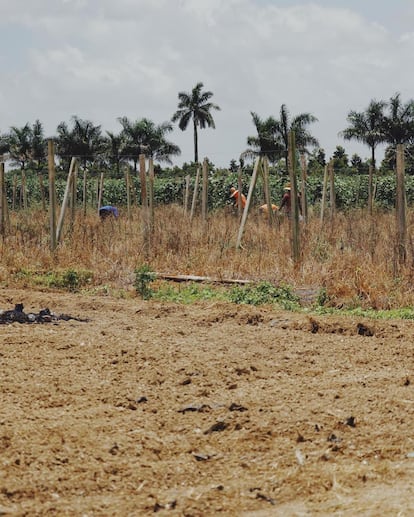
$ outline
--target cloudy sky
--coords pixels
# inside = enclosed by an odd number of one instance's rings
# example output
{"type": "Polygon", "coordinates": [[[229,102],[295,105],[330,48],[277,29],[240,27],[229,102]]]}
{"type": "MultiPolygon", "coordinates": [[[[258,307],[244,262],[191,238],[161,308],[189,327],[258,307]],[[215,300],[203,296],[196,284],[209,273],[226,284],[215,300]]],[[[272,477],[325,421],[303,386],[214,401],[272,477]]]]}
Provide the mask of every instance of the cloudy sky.
{"type": "MultiPolygon", "coordinates": [[[[263,118],[278,116],[281,104],[286,104],[291,114],[310,112],[319,119],[311,128],[329,158],[337,145],[343,145],[349,154],[357,152],[364,158],[369,156],[368,148],[342,140],[337,134],[346,127],[346,116],[350,110],[365,110],[371,99],[386,100],[399,91],[404,102],[414,97],[414,0],[51,0],[0,0],[0,132],[38,120],[43,123],[46,136],[53,136],[60,121],[70,122],[73,114],[101,125],[103,130],[120,132],[118,117],[125,116],[132,120],[147,117],[158,123],[169,120],[177,107],[179,91],[190,92],[197,82],[204,82],[204,88],[215,93],[212,100],[222,108],[214,114],[216,129],[201,129],[199,139],[199,157],[207,156],[215,165],[225,167],[245,150],[247,136],[255,134],[250,111],[256,112],[263,118]]],[[[181,147],[182,155],[174,162],[179,165],[194,158],[191,128],[184,132],[177,128],[168,137],[181,147]]]]}

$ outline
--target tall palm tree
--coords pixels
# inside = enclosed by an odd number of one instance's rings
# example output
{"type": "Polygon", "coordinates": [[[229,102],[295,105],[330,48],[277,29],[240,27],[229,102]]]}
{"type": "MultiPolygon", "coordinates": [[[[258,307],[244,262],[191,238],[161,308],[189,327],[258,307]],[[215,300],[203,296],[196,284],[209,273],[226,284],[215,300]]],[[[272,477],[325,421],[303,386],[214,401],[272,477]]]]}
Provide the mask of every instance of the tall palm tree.
{"type": "Polygon", "coordinates": [[[202,129],[207,126],[215,129],[215,123],[211,111],[214,110],[220,110],[219,106],[209,101],[214,94],[209,91],[202,91],[203,83],[199,81],[190,93],[184,92],[178,92],[179,101],[177,110],[172,117],[172,122],[178,122],[179,128],[183,131],[187,129],[190,119],[193,123],[194,151],[194,162],[198,164],[198,126],[202,129]]]}
{"type": "Polygon", "coordinates": [[[65,122],[61,122],[57,128],[58,137],[57,142],[57,155],[58,153],[66,165],[73,156],[79,157],[85,169],[88,163],[92,164],[97,157],[103,152],[103,139],[100,125],[96,126],[90,121],[81,119],[73,115],[72,120],[73,126],[71,130],[65,122]]]}
{"type": "Polygon", "coordinates": [[[400,98],[400,93],[396,93],[390,100],[388,104],[388,114],[385,115],[383,125],[384,140],[393,146],[400,144],[405,144],[413,142],[414,138],[414,101],[410,100],[403,104],[400,98]]]}
{"type": "Polygon", "coordinates": [[[383,142],[385,138],[384,133],[384,123],[385,121],[384,110],[387,104],[383,101],[372,100],[366,110],[362,112],[350,111],[347,117],[349,126],[339,134],[346,140],[355,140],[367,145],[371,151],[371,166],[369,169],[368,192],[368,204],[369,212],[372,213],[373,195],[373,176],[376,172],[376,166],[375,153],[377,145],[383,142]]]}
{"type": "Polygon", "coordinates": [[[116,169],[117,176],[120,177],[120,165],[122,161],[125,144],[125,140],[122,134],[115,134],[109,131],[106,131],[107,137],[103,137],[103,145],[104,153],[110,165],[116,169]]]}
{"type": "Polygon", "coordinates": [[[315,147],[319,146],[319,142],[309,131],[306,127],[310,124],[319,121],[316,117],[310,113],[305,112],[295,116],[291,117],[286,105],[282,103],[280,110],[280,118],[277,122],[276,131],[280,136],[283,143],[286,172],[287,175],[288,171],[288,140],[290,131],[294,131],[295,135],[296,148],[302,153],[306,152],[306,147],[311,146],[315,147]]]}
{"type": "Polygon", "coordinates": [[[139,155],[143,152],[147,155],[159,161],[164,161],[168,163],[172,163],[171,156],[179,155],[181,152],[178,146],[167,140],[166,135],[172,131],[174,126],[169,122],[165,122],[158,125],[146,117],[132,122],[126,117],[122,117],[118,119],[123,128],[121,133],[124,137],[126,142],[125,153],[134,163],[134,170],[137,171],[137,163],[139,155]]]}
{"type": "Polygon", "coordinates": [[[359,112],[351,110],[348,115],[347,119],[349,126],[339,134],[346,140],[355,140],[367,145],[371,151],[371,161],[374,171],[376,167],[375,152],[377,145],[384,141],[384,110],[387,102],[372,100],[365,111],[359,112]]]}
{"type": "Polygon", "coordinates": [[[28,162],[30,161],[32,153],[32,129],[28,122],[21,128],[14,126],[10,127],[9,140],[9,148],[10,156],[15,163],[19,164],[22,171],[24,171],[28,162]]]}
{"type": "Polygon", "coordinates": [[[251,147],[245,151],[244,155],[255,155],[259,154],[266,155],[271,162],[275,163],[283,156],[284,146],[280,135],[276,130],[278,122],[275,118],[269,116],[266,120],[261,119],[257,113],[251,112],[253,122],[256,128],[257,136],[247,136],[247,144],[251,147]]]}

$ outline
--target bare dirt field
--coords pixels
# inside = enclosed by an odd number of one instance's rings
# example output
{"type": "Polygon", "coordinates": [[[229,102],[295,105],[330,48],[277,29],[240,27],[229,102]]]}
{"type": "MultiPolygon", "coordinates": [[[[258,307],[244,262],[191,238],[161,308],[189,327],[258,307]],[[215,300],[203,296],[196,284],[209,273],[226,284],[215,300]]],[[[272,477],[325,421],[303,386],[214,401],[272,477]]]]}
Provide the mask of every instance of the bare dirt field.
{"type": "Polygon", "coordinates": [[[317,316],[221,303],[201,303],[188,306],[146,301],[74,294],[3,289],[0,307],[6,310],[21,302],[29,312],[49,307],[51,311],[89,319],[88,323],[73,320],[39,324],[0,324],[1,403],[0,408],[0,515],[134,516],[154,514],[177,516],[235,515],[248,516],[408,516],[414,514],[414,322],[400,320],[378,321],[336,316],[317,316]]]}

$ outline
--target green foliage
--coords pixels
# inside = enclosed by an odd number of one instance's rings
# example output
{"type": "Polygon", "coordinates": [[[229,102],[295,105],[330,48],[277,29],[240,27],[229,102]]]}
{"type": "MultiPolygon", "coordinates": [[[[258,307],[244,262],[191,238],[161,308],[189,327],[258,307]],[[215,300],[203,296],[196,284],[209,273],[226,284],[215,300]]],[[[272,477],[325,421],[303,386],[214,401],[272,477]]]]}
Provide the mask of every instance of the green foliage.
{"type": "Polygon", "coordinates": [[[275,286],[268,282],[262,282],[255,285],[239,286],[233,287],[229,294],[230,301],[234,303],[243,304],[259,305],[264,304],[276,304],[282,308],[288,310],[296,310],[300,308],[300,302],[299,297],[294,294],[291,287],[286,285],[275,286]]]}
{"type": "Polygon", "coordinates": [[[76,291],[82,287],[89,285],[93,278],[93,272],[86,270],[81,270],[69,269],[61,271],[55,271],[41,272],[23,269],[21,269],[16,274],[16,279],[23,280],[29,284],[53,288],[66,289],[72,292],[76,291]]]}
{"type": "Polygon", "coordinates": [[[153,293],[152,289],[150,288],[150,284],[156,279],[156,275],[151,269],[149,265],[145,264],[134,270],[135,278],[134,285],[136,292],[140,295],[142,299],[146,300],[152,297],[153,293]]]}

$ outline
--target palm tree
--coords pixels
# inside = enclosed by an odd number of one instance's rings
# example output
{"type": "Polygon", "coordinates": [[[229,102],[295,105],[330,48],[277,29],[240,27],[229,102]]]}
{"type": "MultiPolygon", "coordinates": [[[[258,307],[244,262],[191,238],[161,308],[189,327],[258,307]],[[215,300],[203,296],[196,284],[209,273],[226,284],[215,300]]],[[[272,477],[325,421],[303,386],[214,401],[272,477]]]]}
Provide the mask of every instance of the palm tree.
{"type": "Polygon", "coordinates": [[[356,140],[370,147],[371,153],[371,166],[369,169],[368,192],[368,203],[369,213],[372,214],[373,192],[373,175],[375,175],[376,169],[375,151],[378,144],[384,142],[384,110],[386,106],[386,102],[382,101],[371,100],[370,104],[364,112],[350,111],[347,117],[349,127],[340,133],[345,140],[356,140]]]}
{"type": "Polygon", "coordinates": [[[64,122],[60,123],[57,128],[58,137],[57,142],[57,153],[67,165],[72,156],[79,157],[83,163],[85,169],[89,161],[90,165],[103,151],[103,139],[100,125],[96,126],[89,120],[82,120],[76,116],[72,116],[73,128],[69,129],[68,125],[64,122]]]}
{"type": "Polygon", "coordinates": [[[277,131],[277,122],[273,117],[269,117],[265,120],[262,120],[257,113],[251,111],[252,118],[257,132],[257,136],[251,136],[247,137],[247,144],[251,147],[245,151],[244,155],[255,155],[259,154],[266,155],[271,162],[275,163],[283,156],[284,146],[280,135],[277,131]]]}
{"type": "Polygon", "coordinates": [[[172,131],[173,127],[169,121],[158,125],[149,119],[145,118],[132,122],[126,117],[122,117],[118,119],[123,128],[121,134],[125,139],[126,144],[124,154],[133,159],[135,172],[137,169],[137,162],[140,154],[143,152],[147,155],[159,161],[164,161],[168,163],[172,163],[171,156],[179,155],[181,152],[178,146],[166,139],[166,135],[172,131]]]}
{"type": "Polygon", "coordinates": [[[310,145],[315,147],[319,146],[318,140],[312,136],[307,127],[310,124],[318,121],[318,119],[313,115],[309,113],[304,113],[297,115],[292,118],[285,104],[282,104],[280,110],[280,119],[277,123],[276,127],[276,131],[280,136],[282,140],[284,149],[283,151],[285,159],[286,173],[288,173],[288,143],[289,133],[293,131],[295,135],[296,148],[302,153],[306,152],[306,147],[310,145]]]}
{"type": "Polygon", "coordinates": [[[117,135],[109,131],[106,131],[107,137],[103,137],[103,145],[104,153],[110,165],[116,169],[116,173],[119,178],[120,175],[120,165],[122,161],[125,145],[125,141],[124,137],[120,134],[117,135]]]}
{"type": "Polygon", "coordinates": [[[403,104],[400,98],[400,94],[396,93],[390,100],[388,104],[388,115],[384,116],[383,127],[384,141],[394,146],[398,144],[405,144],[413,142],[414,138],[414,101],[410,100],[403,104]]]}
{"type": "Polygon", "coordinates": [[[24,171],[27,164],[30,161],[32,153],[32,130],[28,122],[21,128],[14,126],[10,127],[9,140],[9,148],[10,156],[15,163],[19,164],[22,171],[24,171]]]}
{"type": "Polygon", "coordinates": [[[212,110],[220,110],[219,106],[209,101],[214,94],[209,91],[202,92],[203,83],[199,81],[190,93],[184,92],[178,92],[179,101],[177,110],[172,117],[172,122],[178,122],[179,128],[183,131],[187,128],[191,118],[193,122],[194,150],[194,162],[198,164],[198,126],[202,129],[208,126],[214,129],[215,125],[213,117],[211,113],[212,110]]]}

